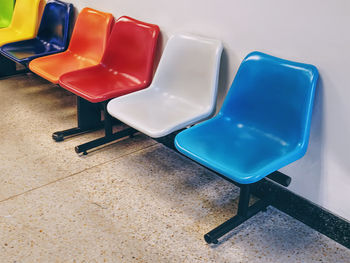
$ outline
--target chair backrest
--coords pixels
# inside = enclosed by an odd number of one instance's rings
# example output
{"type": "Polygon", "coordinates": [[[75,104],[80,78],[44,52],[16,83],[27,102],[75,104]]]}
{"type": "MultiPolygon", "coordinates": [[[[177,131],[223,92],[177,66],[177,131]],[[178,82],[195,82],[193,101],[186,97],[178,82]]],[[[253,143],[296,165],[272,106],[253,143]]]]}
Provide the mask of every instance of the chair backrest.
{"type": "Polygon", "coordinates": [[[126,74],[126,76],[130,77],[134,80],[148,86],[152,79],[154,61],[154,57],[156,49],[159,32],[159,26],[142,22],[129,17],[123,16],[117,20],[114,26],[105,52],[101,63],[111,69],[112,69],[121,74],[126,74]]]}
{"type": "Polygon", "coordinates": [[[89,8],[84,8],[79,14],[72,34],[68,50],[80,56],[91,60],[100,62],[113,26],[114,22],[114,18],[112,14],[99,11],[89,8]]]}
{"type": "Polygon", "coordinates": [[[1,0],[0,5],[0,27],[6,27],[10,25],[14,7],[14,0],[1,0]]]}
{"type": "Polygon", "coordinates": [[[194,105],[202,107],[215,107],[219,72],[221,55],[223,48],[222,43],[218,40],[211,39],[189,35],[180,34],[182,35],[175,35],[170,37],[165,48],[156,72],[151,88],[156,88],[177,97],[180,97],[190,101],[194,105]]]}
{"type": "Polygon", "coordinates": [[[68,43],[68,39],[70,20],[73,8],[73,5],[56,0],[52,0],[46,4],[37,36],[39,39],[57,46],[62,49],[67,48],[68,43]]]}
{"type": "Polygon", "coordinates": [[[231,87],[225,100],[222,109],[219,114],[236,120],[237,125],[241,125],[262,133],[277,140],[286,142],[291,146],[307,147],[309,135],[311,116],[315,90],[318,77],[318,71],[316,67],[311,65],[293,62],[281,59],[258,52],[252,52],[242,62],[231,87]]]}
{"type": "Polygon", "coordinates": [[[14,9],[12,18],[11,23],[9,27],[14,30],[24,33],[32,34],[36,33],[38,22],[40,19],[40,4],[41,0],[16,0],[16,3],[14,9]]]}

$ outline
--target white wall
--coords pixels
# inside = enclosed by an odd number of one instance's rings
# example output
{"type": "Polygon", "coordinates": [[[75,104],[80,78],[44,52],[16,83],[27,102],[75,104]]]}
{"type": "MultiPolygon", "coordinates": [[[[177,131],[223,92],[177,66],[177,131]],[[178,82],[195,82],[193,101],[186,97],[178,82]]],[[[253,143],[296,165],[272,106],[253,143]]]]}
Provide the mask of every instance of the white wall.
{"type": "Polygon", "coordinates": [[[313,117],[309,150],[304,158],[280,170],[293,178],[290,190],[314,202],[336,214],[350,220],[350,156],[348,152],[350,148],[350,81],[350,36],[349,32],[350,18],[350,1],[346,0],[327,1],[323,0],[181,0],[138,0],[69,0],[79,9],[88,6],[104,11],[113,13],[117,17],[124,15],[160,25],[164,44],[171,33],[181,31],[190,32],[221,39],[225,47],[222,63],[220,82],[221,99],[229,87],[240,63],[246,54],[254,50],[265,52],[283,58],[313,64],[319,68],[321,78],[318,86],[313,117]]]}

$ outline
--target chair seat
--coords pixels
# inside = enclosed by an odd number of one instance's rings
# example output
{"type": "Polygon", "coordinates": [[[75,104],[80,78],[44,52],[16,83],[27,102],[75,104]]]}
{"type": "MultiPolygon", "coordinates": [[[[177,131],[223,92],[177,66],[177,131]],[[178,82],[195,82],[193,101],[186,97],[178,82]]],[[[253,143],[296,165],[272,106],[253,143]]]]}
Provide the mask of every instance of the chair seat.
{"type": "Polygon", "coordinates": [[[29,39],[33,38],[33,35],[17,31],[9,27],[5,28],[0,29],[0,46],[4,45],[8,43],[20,41],[29,39]]]}
{"type": "Polygon", "coordinates": [[[298,152],[295,143],[287,142],[268,133],[263,132],[256,127],[241,123],[240,121],[220,116],[204,122],[180,133],[176,136],[175,145],[180,152],[207,167],[223,175],[232,180],[242,184],[248,184],[256,182],[287,164],[299,158],[304,154],[298,152]]]}
{"type": "Polygon", "coordinates": [[[76,71],[62,75],[59,81],[60,86],[93,103],[101,102],[133,92],[145,88],[147,83],[139,81],[138,79],[123,73],[116,72],[99,64],[99,65],[76,71]]]}
{"type": "Polygon", "coordinates": [[[175,131],[197,122],[211,115],[212,111],[210,107],[206,108],[197,106],[181,98],[170,95],[172,94],[158,92],[156,87],[151,88],[118,98],[111,100],[107,107],[109,114],[130,126],[153,138],[157,138],[165,136],[175,131]]]}
{"type": "Polygon", "coordinates": [[[59,78],[65,73],[97,65],[99,61],[90,60],[77,55],[69,51],[65,52],[35,59],[29,65],[30,70],[42,77],[46,79],[55,84],[58,84],[59,78]]]}
{"type": "Polygon", "coordinates": [[[0,53],[19,63],[27,63],[35,58],[40,57],[44,55],[49,55],[63,51],[64,47],[60,47],[56,45],[42,41],[37,38],[32,39],[8,44],[1,46],[0,53]]]}

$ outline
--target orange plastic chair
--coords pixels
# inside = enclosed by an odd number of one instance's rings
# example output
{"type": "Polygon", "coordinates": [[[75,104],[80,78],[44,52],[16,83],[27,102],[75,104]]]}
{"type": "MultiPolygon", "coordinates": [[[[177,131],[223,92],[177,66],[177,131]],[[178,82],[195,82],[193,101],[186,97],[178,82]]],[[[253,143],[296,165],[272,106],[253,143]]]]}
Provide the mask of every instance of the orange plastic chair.
{"type": "Polygon", "coordinates": [[[5,28],[0,28],[0,46],[8,43],[20,41],[34,38],[37,32],[37,28],[41,17],[42,6],[40,4],[42,0],[17,0],[15,6],[11,22],[9,26],[5,28]]]}
{"type": "Polygon", "coordinates": [[[80,13],[78,17],[74,28],[69,47],[65,52],[48,56],[35,59],[29,63],[30,70],[42,77],[55,84],[58,84],[59,77],[66,73],[96,65],[100,63],[108,39],[114,23],[114,18],[112,14],[99,11],[89,8],[84,8],[80,13]]]}

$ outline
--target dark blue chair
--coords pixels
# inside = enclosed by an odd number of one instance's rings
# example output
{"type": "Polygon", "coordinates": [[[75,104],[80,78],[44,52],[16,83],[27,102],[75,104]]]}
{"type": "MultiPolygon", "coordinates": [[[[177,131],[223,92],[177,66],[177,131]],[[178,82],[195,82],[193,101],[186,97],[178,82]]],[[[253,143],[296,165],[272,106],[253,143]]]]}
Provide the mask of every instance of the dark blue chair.
{"type": "Polygon", "coordinates": [[[216,117],[181,132],[175,137],[175,146],[180,152],[241,187],[239,204],[237,215],[204,236],[207,243],[217,243],[219,238],[233,229],[260,211],[264,210],[272,201],[272,196],[268,195],[251,206],[249,205],[251,186],[266,177],[287,187],[291,181],[290,177],[276,171],[302,157],[306,152],[309,138],[311,117],[315,90],[318,78],[318,72],[315,66],[287,61],[258,52],[253,52],[244,59],[239,69],[221,110],[216,117]]]}
{"type": "Polygon", "coordinates": [[[62,2],[57,0],[53,0],[46,4],[43,14],[37,37],[29,40],[15,42],[4,45],[0,48],[0,53],[6,57],[14,61],[25,65],[36,58],[53,54],[65,51],[68,45],[68,40],[70,21],[72,16],[73,6],[72,4],[62,2]]]}

